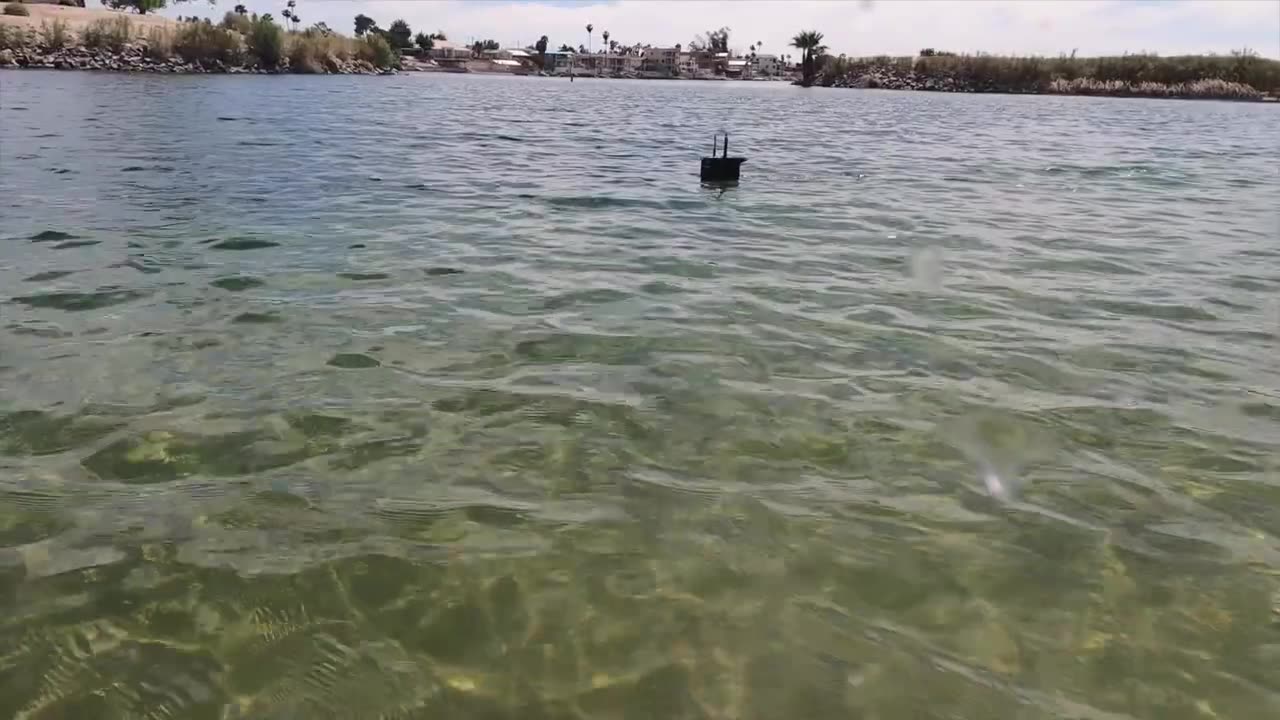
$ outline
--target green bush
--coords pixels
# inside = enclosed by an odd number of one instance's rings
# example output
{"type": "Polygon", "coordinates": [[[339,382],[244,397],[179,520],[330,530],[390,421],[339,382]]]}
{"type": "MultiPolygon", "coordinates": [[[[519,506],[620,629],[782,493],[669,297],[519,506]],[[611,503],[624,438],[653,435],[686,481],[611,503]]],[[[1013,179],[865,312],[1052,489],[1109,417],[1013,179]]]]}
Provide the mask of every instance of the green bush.
{"type": "Polygon", "coordinates": [[[379,35],[367,34],[357,44],[357,57],[361,60],[367,61],[377,68],[385,69],[395,67],[398,62],[398,57],[392,49],[386,39],[379,35]]]}
{"type": "Polygon", "coordinates": [[[66,48],[71,44],[71,36],[66,22],[61,20],[54,20],[52,23],[42,22],[41,29],[41,35],[45,46],[49,49],[54,50],[66,48]]]}
{"type": "Polygon", "coordinates": [[[29,10],[22,4],[14,2],[11,2],[5,5],[3,12],[5,15],[14,16],[29,16],[29,10]]]}
{"type": "Polygon", "coordinates": [[[176,37],[173,42],[173,51],[187,63],[210,63],[218,61],[226,65],[240,65],[243,60],[243,49],[241,37],[236,33],[208,23],[185,23],[178,29],[176,37]]]}
{"type": "Polygon", "coordinates": [[[82,34],[82,40],[87,47],[95,49],[105,49],[118,52],[129,42],[131,35],[131,23],[127,17],[121,16],[95,21],[86,27],[82,34]]]}
{"type": "Polygon", "coordinates": [[[285,51],[284,42],[284,34],[281,28],[275,24],[270,17],[263,16],[252,20],[250,32],[245,36],[249,52],[257,61],[261,67],[272,69],[279,67],[285,51]]]}

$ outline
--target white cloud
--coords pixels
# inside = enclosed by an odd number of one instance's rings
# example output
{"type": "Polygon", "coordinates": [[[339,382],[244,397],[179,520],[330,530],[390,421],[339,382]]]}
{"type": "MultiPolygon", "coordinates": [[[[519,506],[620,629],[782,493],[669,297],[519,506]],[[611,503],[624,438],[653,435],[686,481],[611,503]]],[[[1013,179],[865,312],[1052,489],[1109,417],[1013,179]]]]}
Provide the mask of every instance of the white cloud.
{"type": "MultiPolygon", "coordinates": [[[[812,0],[769,1],[629,0],[572,3],[549,0],[522,2],[511,0],[298,0],[298,12],[308,24],[319,21],[349,33],[356,13],[368,14],[385,27],[394,19],[403,18],[416,30],[445,30],[452,40],[495,38],[505,45],[530,44],[545,33],[554,45],[587,43],[586,23],[595,25],[595,43],[607,29],[615,40],[666,45],[689,42],[698,33],[725,25],[732,27],[731,44],[740,49],[761,40],[766,51],[784,51],[791,36],[803,28],[820,30],[833,53],[908,55],[926,47],[973,52],[1055,55],[1077,49],[1080,55],[1115,54],[1145,50],[1164,54],[1220,52],[1247,47],[1280,59],[1280,0],[1184,0],[1180,1],[1100,0],[920,0],[915,2],[875,0],[816,1],[812,0]]],[[[219,15],[235,3],[225,0],[212,10],[200,2],[177,5],[165,13],[219,15]]],[[[251,11],[279,13],[285,0],[244,0],[251,11]]]]}

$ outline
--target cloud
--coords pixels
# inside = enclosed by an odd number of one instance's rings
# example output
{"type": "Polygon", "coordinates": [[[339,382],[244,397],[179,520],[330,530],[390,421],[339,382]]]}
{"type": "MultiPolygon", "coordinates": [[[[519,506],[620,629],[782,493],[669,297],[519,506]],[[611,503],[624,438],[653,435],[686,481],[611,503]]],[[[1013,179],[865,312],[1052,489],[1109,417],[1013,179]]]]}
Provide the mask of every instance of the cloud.
{"type": "MultiPolygon", "coordinates": [[[[911,55],[925,46],[962,52],[1056,55],[1077,50],[1080,55],[1116,54],[1146,50],[1167,54],[1218,52],[1249,47],[1269,57],[1280,58],[1280,0],[921,0],[913,2],[862,0],[828,1],[803,0],[771,1],[636,0],[600,1],[509,0],[298,0],[297,11],[307,24],[319,21],[349,33],[357,12],[372,16],[384,27],[403,17],[416,30],[445,30],[452,40],[495,39],[505,45],[529,45],[545,33],[554,44],[587,44],[586,23],[595,26],[594,42],[599,44],[602,30],[609,30],[614,40],[662,45],[686,44],[699,33],[725,25],[732,28],[731,45],[741,50],[760,40],[766,51],[784,51],[791,36],[803,28],[820,30],[833,53],[911,55]]],[[[227,0],[212,10],[200,3],[174,5],[165,14],[221,15],[233,2],[227,0]]],[[[285,0],[244,0],[250,11],[280,13],[285,0]]]]}

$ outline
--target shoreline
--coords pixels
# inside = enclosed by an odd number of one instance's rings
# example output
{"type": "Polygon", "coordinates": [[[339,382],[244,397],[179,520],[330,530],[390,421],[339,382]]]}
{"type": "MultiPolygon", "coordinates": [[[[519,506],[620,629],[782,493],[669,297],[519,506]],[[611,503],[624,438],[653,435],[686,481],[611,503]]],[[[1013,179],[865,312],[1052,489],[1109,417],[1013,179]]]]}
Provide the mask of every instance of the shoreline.
{"type": "MultiPolygon", "coordinates": [[[[221,23],[175,21],[158,16],[50,5],[24,5],[30,16],[0,16],[0,68],[167,74],[298,74],[391,75],[407,72],[522,76],[559,78],[526,61],[520,67],[475,56],[462,63],[442,65],[394,50],[379,35],[351,39],[323,28],[292,32],[273,24],[269,16],[227,14],[221,23]]],[[[826,58],[822,67],[802,82],[793,71],[766,77],[707,75],[663,77],[641,74],[577,74],[576,79],[673,80],[715,82],[782,82],[805,87],[985,94],[1217,100],[1280,103],[1280,62],[1242,54],[1226,56],[1058,58],[932,55],[914,57],[826,58]]]]}
{"type": "MultiPolygon", "coordinates": [[[[175,57],[164,59],[148,56],[145,44],[131,43],[119,51],[93,49],[80,45],[52,51],[0,49],[0,70],[46,70],[107,72],[131,74],[139,73],[189,75],[213,74],[236,75],[272,75],[305,74],[286,66],[266,68],[255,65],[228,65],[219,61],[209,62],[187,62],[175,57]]],[[[395,68],[380,69],[365,61],[352,60],[342,62],[320,74],[347,75],[392,75],[401,72],[395,68]]]]}

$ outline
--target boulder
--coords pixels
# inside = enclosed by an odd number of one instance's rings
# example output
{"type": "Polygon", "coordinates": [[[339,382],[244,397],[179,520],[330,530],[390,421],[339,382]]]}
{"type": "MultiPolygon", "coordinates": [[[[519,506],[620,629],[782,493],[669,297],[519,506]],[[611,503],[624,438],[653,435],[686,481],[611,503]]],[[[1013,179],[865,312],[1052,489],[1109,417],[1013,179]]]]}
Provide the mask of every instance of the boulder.
{"type": "Polygon", "coordinates": [[[0,67],[12,67],[18,65],[14,52],[10,49],[6,48],[1,50],[0,51],[0,67]]]}

